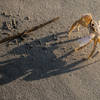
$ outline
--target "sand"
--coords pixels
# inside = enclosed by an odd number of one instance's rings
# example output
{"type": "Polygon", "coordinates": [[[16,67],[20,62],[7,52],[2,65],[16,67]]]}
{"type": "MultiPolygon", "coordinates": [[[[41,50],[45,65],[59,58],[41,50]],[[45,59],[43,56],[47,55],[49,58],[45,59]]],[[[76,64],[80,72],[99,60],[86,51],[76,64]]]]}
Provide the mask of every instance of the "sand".
{"type": "Polygon", "coordinates": [[[0,100],[99,100],[100,98],[100,65],[99,67],[100,61],[99,54],[93,57],[93,59],[88,60],[84,60],[88,55],[92,48],[92,44],[83,49],[78,52],[73,52],[73,48],[78,47],[76,42],[78,38],[88,35],[88,30],[82,26],[79,32],[76,30],[72,33],[70,38],[67,37],[67,32],[73,22],[79,18],[86,13],[92,13],[94,20],[99,20],[100,16],[100,0],[0,0],[0,40],[10,35],[18,33],[45,22],[49,20],[58,16],[61,18],[55,22],[48,25],[34,32],[30,33],[29,37],[25,38],[22,42],[19,39],[19,45],[14,41],[10,42],[8,46],[7,42],[0,45],[0,100]]]}

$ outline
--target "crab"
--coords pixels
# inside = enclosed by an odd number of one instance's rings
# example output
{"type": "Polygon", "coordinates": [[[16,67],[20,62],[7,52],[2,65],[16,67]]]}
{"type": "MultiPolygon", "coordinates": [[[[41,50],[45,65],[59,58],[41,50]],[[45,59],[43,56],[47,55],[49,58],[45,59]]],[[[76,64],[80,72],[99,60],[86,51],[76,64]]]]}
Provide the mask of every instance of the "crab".
{"type": "Polygon", "coordinates": [[[89,31],[89,35],[78,40],[79,44],[80,44],[79,47],[74,49],[75,51],[79,51],[81,49],[85,47],[93,41],[94,42],[93,47],[93,48],[90,54],[89,54],[87,59],[92,58],[94,52],[95,52],[97,45],[97,43],[100,43],[100,21],[97,21],[93,20],[93,18],[91,14],[86,14],[81,17],[81,18],[74,22],[74,25],[73,23],[70,29],[69,28],[68,36],[70,36],[71,32],[75,29],[77,28],[79,32],[79,27],[81,26],[86,27],[89,31]]]}

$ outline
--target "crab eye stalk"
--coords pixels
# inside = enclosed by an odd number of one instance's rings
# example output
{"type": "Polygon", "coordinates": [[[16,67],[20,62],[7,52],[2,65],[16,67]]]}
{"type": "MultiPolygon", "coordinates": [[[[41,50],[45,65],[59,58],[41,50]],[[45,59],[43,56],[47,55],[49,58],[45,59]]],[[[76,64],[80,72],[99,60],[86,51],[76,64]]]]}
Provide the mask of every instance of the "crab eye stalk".
{"type": "Polygon", "coordinates": [[[94,26],[93,22],[91,25],[94,26]]]}

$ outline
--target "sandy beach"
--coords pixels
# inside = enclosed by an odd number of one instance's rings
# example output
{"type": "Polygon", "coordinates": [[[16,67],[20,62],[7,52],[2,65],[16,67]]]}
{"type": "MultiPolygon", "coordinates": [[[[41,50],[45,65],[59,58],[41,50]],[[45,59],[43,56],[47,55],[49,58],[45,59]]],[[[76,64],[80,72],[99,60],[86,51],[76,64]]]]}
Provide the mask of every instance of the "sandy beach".
{"type": "Polygon", "coordinates": [[[47,21],[59,16],[61,18],[56,21],[41,28],[29,34],[27,38],[26,36],[22,42],[20,38],[17,45],[15,40],[7,43],[0,44],[0,100],[100,100],[100,60],[100,52],[90,60],[83,59],[89,56],[87,55],[91,52],[93,43],[89,45],[83,49],[77,52],[72,51],[77,45],[77,40],[80,38],[85,36],[89,34],[87,28],[83,27],[80,28],[80,31],[73,31],[69,39],[67,35],[69,29],[72,24],[84,14],[91,13],[95,20],[100,20],[100,0],[0,0],[0,40],[11,35],[17,34],[18,32],[22,32],[31,28],[37,25],[47,22],[47,21]]]}

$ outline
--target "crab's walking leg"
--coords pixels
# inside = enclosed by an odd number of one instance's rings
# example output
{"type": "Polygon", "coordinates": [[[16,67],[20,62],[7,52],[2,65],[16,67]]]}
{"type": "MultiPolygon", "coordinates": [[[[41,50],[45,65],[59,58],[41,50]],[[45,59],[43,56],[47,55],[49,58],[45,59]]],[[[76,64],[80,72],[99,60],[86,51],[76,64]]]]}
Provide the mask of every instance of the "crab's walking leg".
{"type": "Polygon", "coordinates": [[[80,25],[81,24],[77,25],[77,29],[79,32],[80,25]]]}
{"type": "Polygon", "coordinates": [[[68,37],[72,31],[76,28],[78,28],[79,31],[79,21],[75,21],[77,22],[74,22],[74,25],[73,23],[68,33],[68,37]]]}
{"type": "Polygon", "coordinates": [[[93,49],[88,57],[88,59],[91,58],[91,57],[95,51],[96,50],[97,42],[98,42],[96,38],[94,38],[94,42],[93,49]]]}
{"type": "Polygon", "coordinates": [[[75,51],[77,51],[81,49],[82,49],[88,45],[93,41],[91,39],[88,43],[78,48],[75,48],[75,51]]]}

